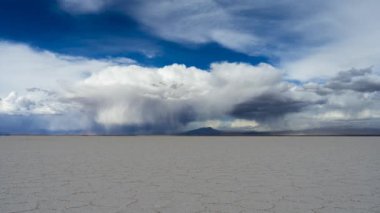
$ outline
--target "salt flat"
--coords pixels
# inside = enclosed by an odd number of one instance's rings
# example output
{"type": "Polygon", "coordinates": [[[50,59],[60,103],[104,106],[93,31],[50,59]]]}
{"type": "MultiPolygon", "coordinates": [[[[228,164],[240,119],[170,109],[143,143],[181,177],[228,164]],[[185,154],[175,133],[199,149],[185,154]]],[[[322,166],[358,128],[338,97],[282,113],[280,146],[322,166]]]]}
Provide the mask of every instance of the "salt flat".
{"type": "Polygon", "coordinates": [[[380,137],[374,137],[79,137],[0,137],[0,213],[67,212],[174,212],[254,212],[309,213],[354,212],[380,212],[380,137]]]}

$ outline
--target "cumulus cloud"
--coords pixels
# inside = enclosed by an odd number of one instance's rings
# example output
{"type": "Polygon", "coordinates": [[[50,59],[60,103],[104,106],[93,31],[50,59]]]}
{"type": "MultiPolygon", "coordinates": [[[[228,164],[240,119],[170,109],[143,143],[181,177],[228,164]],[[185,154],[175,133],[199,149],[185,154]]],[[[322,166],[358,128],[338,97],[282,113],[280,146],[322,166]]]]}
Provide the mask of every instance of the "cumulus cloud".
{"type": "Polygon", "coordinates": [[[0,113],[11,114],[16,114],[20,115],[27,114],[47,114],[45,115],[53,114],[57,114],[64,113],[67,109],[63,104],[63,103],[59,101],[55,94],[48,91],[36,88],[28,89],[26,94],[21,96],[14,92],[9,93],[6,97],[0,100],[0,113]]]}
{"type": "Polygon", "coordinates": [[[377,87],[377,81],[379,74],[374,73],[370,67],[363,69],[353,69],[339,72],[337,75],[322,83],[311,82],[305,83],[300,89],[316,94],[322,98],[323,102],[318,104],[310,105],[297,113],[287,114],[282,120],[280,125],[288,125],[295,129],[308,128],[324,127],[332,125],[336,127],[352,127],[375,128],[379,126],[380,110],[377,108],[380,103],[380,93],[377,87]]]}
{"type": "Polygon", "coordinates": [[[380,79],[379,75],[377,75],[373,74],[373,72],[371,68],[366,68],[368,69],[352,69],[348,71],[343,72],[339,72],[337,76],[330,80],[326,85],[326,87],[335,90],[351,90],[361,92],[373,92],[380,91],[380,79]]]}
{"type": "MultiPolygon", "coordinates": [[[[264,63],[256,65],[240,63],[214,62],[208,70],[204,70],[179,64],[174,64],[161,67],[149,67],[132,63],[120,63],[120,59],[94,60],[65,56],[46,51],[36,50],[25,45],[6,43],[2,48],[6,48],[28,58],[18,58],[16,65],[14,60],[1,60],[0,67],[12,69],[9,82],[1,78],[3,82],[8,83],[7,87],[2,87],[0,99],[0,118],[2,131],[13,129],[25,130],[26,126],[36,122],[34,129],[27,129],[32,132],[55,131],[67,131],[79,133],[114,134],[141,133],[170,133],[203,126],[211,126],[223,129],[258,130],[281,130],[311,128],[322,126],[327,126],[341,122],[355,126],[366,121],[369,126],[378,124],[375,120],[380,120],[380,110],[379,75],[370,68],[362,69],[353,69],[341,72],[325,81],[319,82],[292,83],[286,80],[284,72],[278,68],[264,63]],[[28,75],[32,80],[17,80],[15,76],[12,83],[12,75],[28,75]],[[34,74],[39,76],[38,80],[33,80],[34,74]],[[58,79],[64,79],[64,84],[58,79]]],[[[2,75],[7,76],[6,69],[2,69],[2,75]]]]}
{"type": "Polygon", "coordinates": [[[45,50],[36,49],[26,45],[4,41],[0,41],[0,97],[3,97],[13,90],[20,92],[28,88],[39,87],[46,89],[57,89],[57,85],[63,85],[70,82],[81,79],[82,77],[103,69],[111,64],[108,60],[95,60],[79,57],[75,57],[53,53],[45,50]]]}
{"type": "MultiPolygon", "coordinates": [[[[268,96],[273,93],[277,95],[284,94],[290,90],[290,86],[282,80],[280,71],[267,64],[252,65],[239,63],[216,63],[211,65],[210,70],[202,70],[192,67],[175,64],[159,68],[149,68],[136,65],[111,67],[95,74],[79,82],[70,95],[73,100],[89,107],[94,117],[97,122],[110,127],[123,125],[130,126],[159,126],[165,129],[173,131],[185,126],[190,122],[214,119],[226,116],[233,116],[237,106],[250,100],[260,99],[264,94],[268,96]]],[[[292,110],[288,105],[288,111],[283,111],[277,114],[278,117],[292,110]]],[[[287,98],[292,101],[293,96],[287,98]]],[[[273,103],[276,104],[276,98],[273,103]]],[[[305,103],[309,101],[306,98],[305,103]]],[[[251,109],[254,111],[259,109],[251,109]]]]}

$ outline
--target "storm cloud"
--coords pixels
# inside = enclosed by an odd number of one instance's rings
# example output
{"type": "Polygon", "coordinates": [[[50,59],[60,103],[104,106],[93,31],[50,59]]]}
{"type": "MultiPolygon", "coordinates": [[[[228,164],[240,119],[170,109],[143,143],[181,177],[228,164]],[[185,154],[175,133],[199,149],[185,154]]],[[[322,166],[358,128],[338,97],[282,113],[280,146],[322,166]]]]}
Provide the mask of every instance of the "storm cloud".
{"type": "MultiPolygon", "coordinates": [[[[35,76],[42,76],[48,69],[56,67],[64,72],[68,69],[72,74],[57,72],[55,76],[46,76],[45,80],[35,81],[23,86],[23,81],[8,81],[15,89],[2,88],[2,96],[0,100],[0,112],[3,131],[12,130],[24,130],[28,132],[65,132],[85,134],[128,134],[173,133],[196,127],[209,126],[228,129],[275,130],[311,128],[332,125],[341,122],[355,126],[359,121],[372,123],[380,118],[380,93],[378,87],[379,74],[371,68],[355,69],[340,72],[336,75],[323,81],[314,81],[300,82],[288,80],[284,71],[264,62],[256,65],[244,63],[216,62],[210,65],[210,69],[201,69],[178,64],[174,64],[161,67],[152,67],[141,65],[129,60],[125,63],[120,63],[120,59],[99,60],[64,56],[51,52],[36,50],[24,45],[8,43],[3,45],[7,50],[19,52],[49,63],[32,63],[35,76]]],[[[25,72],[22,68],[29,65],[29,60],[18,60],[17,66],[10,60],[1,61],[1,67],[13,67],[14,75],[25,72]]]]}
{"type": "Polygon", "coordinates": [[[227,115],[234,109],[236,104],[258,97],[273,90],[286,91],[288,86],[281,78],[281,73],[273,67],[267,64],[260,64],[256,66],[238,63],[216,63],[211,65],[210,70],[201,70],[194,67],[187,67],[183,65],[174,64],[160,68],[149,68],[135,65],[120,67],[111,67],[80,81],[69,95],[71,99],[88,107],[96,121],[106,126],[149,126],[165,127],[170,131],[181,129],[191,122],[218,119],[227,115]]]}
{"type": "Polygon", "coordinates": [[[352,69],[348,71],[339,72],[337,76],[330,80],[326,85],[326,87],[335,90],[351,90],[361,92],[375,92],[380,91],[380,80],[379,75],[373,74],[372,68],[368,68],[366,69],[352,69]]]}

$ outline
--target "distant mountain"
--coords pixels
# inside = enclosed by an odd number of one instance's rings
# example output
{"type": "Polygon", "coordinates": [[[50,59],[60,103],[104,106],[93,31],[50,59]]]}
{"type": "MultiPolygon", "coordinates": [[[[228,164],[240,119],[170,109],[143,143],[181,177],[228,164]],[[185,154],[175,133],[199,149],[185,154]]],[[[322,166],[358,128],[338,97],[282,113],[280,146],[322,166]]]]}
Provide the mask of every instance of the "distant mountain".
{"type": "Polygon", "coordinates": [[[215,129],[211,127],[203,127],[205,128],[200,128],[196,129],[181,133],[178,135],[193,136],[252,136],[257,135],[255,136],[264,135],[272,135],[268,132],[259,132],[251,131],[247,132],[231,131],[223,131],[215,129]]]}
{"type": "Polygon", "coordinates": [[[218,136],[223,134],[223,132],[212,128],[210,127],[203,127],[205,128],[200,128],[192,130],[186,132],[180,133],[180,135],[193,136],[218,136]]]}
{"type": "Polygon", "coordinates": [[[351,128],[353,127],[347,128],[343,127],[327,128],[321,128],[300,130],[288,131],[267,131],[263,132],[251,131],[223,131],[214,129],[210,127],[204,127],[206,128],[201,128],[181,133],[178,135],[191,136],[380,136],[380,129],[362,128],[351,128]]]}

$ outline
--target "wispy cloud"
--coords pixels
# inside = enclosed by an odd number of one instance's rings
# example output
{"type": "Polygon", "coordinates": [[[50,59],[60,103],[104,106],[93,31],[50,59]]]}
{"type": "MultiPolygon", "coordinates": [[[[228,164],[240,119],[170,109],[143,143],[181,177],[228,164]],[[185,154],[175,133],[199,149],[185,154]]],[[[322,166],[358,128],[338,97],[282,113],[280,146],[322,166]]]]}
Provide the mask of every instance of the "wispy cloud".
{"type": "Polygon", "coordinates": [[[104,0],[83,0],[79,1],[73,0],[61,0],[60,3],[61,3],[61,7],[65,9],[74,13],[78,13],[91,12],[91,13],[100,11],[101,10],[106,6],[107,6],[107,2],[111,2],[110,1],[104,0]]]}
{"type": "Polygon", "coordinates": [[[73,1],[68,0],[60,0],[66,11],[74,12],[80,8],[80,13],[90,13],[102,11],[117,11],[134,19],[152,33],[164,39],[180,43],[185,43],[201,44],[215,42],[226,48],[251,55],[267,55],[279,60],[279,64],[287,73],[287,78],[302,80],[306,81],[312,79],[325,78],[334,76],[337,72],[357,67],[378,66],[380,55],[379,48],[373,48],[379,45],[380,30],[378,26],[380,3],[375,0],[368,0],[362,1],[348,0],[343,3],[337,0],[327,0],[302,2],[294,0],[275,1],[248,0],[230,1],[226,0],[206,1],[197,0],[193,1],[179,0],[170,1],[162,0],[156,1],[152,0],[140,1],[100,0],[73,1]],[[96,10],[86,5],[99,6],[96,10]]]}

